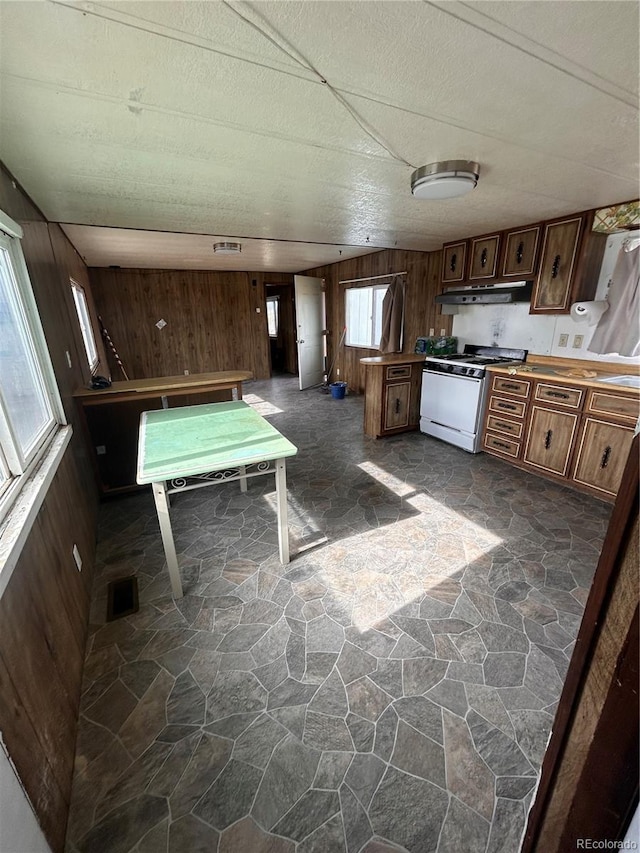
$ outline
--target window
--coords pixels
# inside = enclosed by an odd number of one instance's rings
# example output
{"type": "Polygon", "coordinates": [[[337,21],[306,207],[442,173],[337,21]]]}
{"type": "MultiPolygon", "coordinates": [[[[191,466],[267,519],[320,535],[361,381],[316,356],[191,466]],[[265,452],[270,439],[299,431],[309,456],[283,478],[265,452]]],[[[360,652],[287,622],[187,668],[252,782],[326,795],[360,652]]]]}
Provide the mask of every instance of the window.
{"type": "Polygon", "coordinates": [[[278,336],[279,318],[279,297],[275,296],[273,297],[268,297],[266,301],[268,332],[269,336],[274,338],[278,336]]]}
{"type": "Polygon", "coordinates": [[[70,280],[71,286],[76,309],[87,359],[91,373],[96,370],[98,363],[98,354],[84,289],[74,281],[70,280]]]}
{"type": "Polygon", "coordinates": [[[346,288],[346,325],[347,331],[345,341],[346,345],[367,348],[378,348],[382,333],[382,309],[383,301],[389,285],[382,284],[373,286],[352,288],[346,288]]]}
{"type": "Polygon", "coordinates": [[[22,478],[28,475],[56,433],[58,424],[65,422],[47,349],[20,244],[21,228],[0,211],[0,518],[5,514],[22,478]]]}

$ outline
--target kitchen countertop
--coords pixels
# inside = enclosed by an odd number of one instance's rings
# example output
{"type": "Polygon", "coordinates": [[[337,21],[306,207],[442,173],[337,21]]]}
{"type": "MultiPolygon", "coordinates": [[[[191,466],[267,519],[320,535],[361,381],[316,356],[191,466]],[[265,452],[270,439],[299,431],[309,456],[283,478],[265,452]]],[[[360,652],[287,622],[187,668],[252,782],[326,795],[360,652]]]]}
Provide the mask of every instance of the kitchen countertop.
{"type": "Polygon", "coordinates": [[[159,397],[163,395],[197,393],[198,391],[215,390],[218,386],[231,387],[253,378],[251,371],[239,370],[234,371],[221,371],[198,374],[192,374],[123,381],[114,381],[109,387],[98,389],[79,388],[73,395],[85,402],[106,402],[124,399],[143,399],[155,396],[159,397]]]}
{"type": "Polygon", "coordinates": [[[529,355],[527,361],[521,365],[503,366],[493,365],[487,366],[487,370],[503,374],[514,375],[524,378],[530,376],[537,379],[546,378],[587,387],[608,387],[612,389],[640,393],[640,365],[630,366],[610,363],[529,355]],[[592,376],[581,375],[581,372],[596,373],[592,376]],[[635,380],[639,385],[626,384],[635,380]],[[576,375],[567,375],[574,370],[576,375]],[[618,377],[621,381],[617,382],[618,377]]]}
{"type": "Polygon", "coordinates": [[[367,365],[383,365],[402,364],[422,362],[426,359],[424,354],[408,353],[395,353],[378,356],[361,358],[360,363],[367,365]]]}

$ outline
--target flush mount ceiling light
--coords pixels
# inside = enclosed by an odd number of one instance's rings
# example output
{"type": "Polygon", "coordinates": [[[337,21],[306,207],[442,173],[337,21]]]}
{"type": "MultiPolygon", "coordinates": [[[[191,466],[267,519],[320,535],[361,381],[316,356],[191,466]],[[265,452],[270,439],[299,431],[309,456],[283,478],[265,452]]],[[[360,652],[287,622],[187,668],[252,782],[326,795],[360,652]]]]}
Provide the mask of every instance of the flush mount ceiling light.
{"type": "Polygon", "coordinates": [[[478,181],[480,168],[477,163],[463,160],[452,160],[439,162],[423,166],[414,171],[411,177],[411,189],[414,196],[420,199],[434,200],[458,197],[464,195],[473,189],[478,181]]]}
{"type": "Polygon", "coordinates": [[[241,253],[242,247],[240,243],[236,242],[219,242],[214,244],[213,248],[215,253],[220,254],[237,254],[241,253]]]}

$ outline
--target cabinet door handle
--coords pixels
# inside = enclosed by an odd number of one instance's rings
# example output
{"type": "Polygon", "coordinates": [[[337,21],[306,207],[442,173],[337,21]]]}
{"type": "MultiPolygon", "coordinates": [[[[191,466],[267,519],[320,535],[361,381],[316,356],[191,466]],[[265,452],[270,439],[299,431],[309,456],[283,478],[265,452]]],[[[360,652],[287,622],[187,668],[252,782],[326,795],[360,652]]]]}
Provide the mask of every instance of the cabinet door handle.
{"type": "Polygon", "coordinates": [[[506,403],[501,401],[497,404],[497,408],[505,409],[509,411],[517,411],[517,406],[515,405],[506,403]]]}
{"type": "Polygon", "coordinates": [[[398,414],[399,414],[400,410],[400,399],[398,398],[396,398],[395,407],[395,413],[398,414]]]}
{"type": "Polygon", "coordinates": [[[546,393],[548,397],[552,397],[566,400],[571,399],[569,395],[565,393],[550,390],[546,392],[546,393]]]}
{"type": "Polygon", "coordinates": [[[545,439],[544,446],[547,450],[550,448],[552,440],[553,432],[550,428],[546,434],[545,439]]]}
{"type": "Polygon", "coordinates": [[[603,469],[607,467],[609,460],[611,452],[611,446],[607,446],[604,451],[601,459],[600,468],[603,469]]]}
{"type": "Polygon", "coordinates": [[[518,384],[514,383],[503,382],[502,387],[506,389],[521,390],[521,386],[518,384]]]}
{"type": "Polygon", "coordinates": [[[488,253],[486,248],[485,247],[482,251],[480,261],[481,267],[483,268],[486,266],[487,262],[488,253]]]}
{"type": "Polygon", "coordinates": [[[518,265],[522,263],[524,252],[524,244],[521,240],[517,248],[515,257],[518,265]]]}
{"type": "Polygon", "coordinates": [[[457,255],[458,254],[454,253],[451,255],[450,262],[450,270],[452,273],[455,272],[457,263],[457,255]]]}
{"type": "Polygon", "coordinates": [[[555,279],[558,275],[560,267],[561,260],[561,256],[559,254],[555,256],[552,267],[551,274],[552,279],[555,279]]]}

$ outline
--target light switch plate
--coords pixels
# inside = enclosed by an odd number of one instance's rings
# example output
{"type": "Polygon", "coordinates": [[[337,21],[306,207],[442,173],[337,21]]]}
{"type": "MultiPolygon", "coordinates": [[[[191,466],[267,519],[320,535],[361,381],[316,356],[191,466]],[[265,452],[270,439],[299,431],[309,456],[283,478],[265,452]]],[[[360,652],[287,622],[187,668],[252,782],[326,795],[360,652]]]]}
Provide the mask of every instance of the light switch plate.
{"type": "Polygon", "coordinates": [[[567,334],[562,334],[559,336],[558,345],[560,347],[567,347],[569,335],[567,334]]]}
{"type": "Polygon", "coordinates": [[[581,348],[583,344],[584,336],[585,335],[576,334],[578,335],[574,335],[573,342],[573,348],[581,348]]]}

